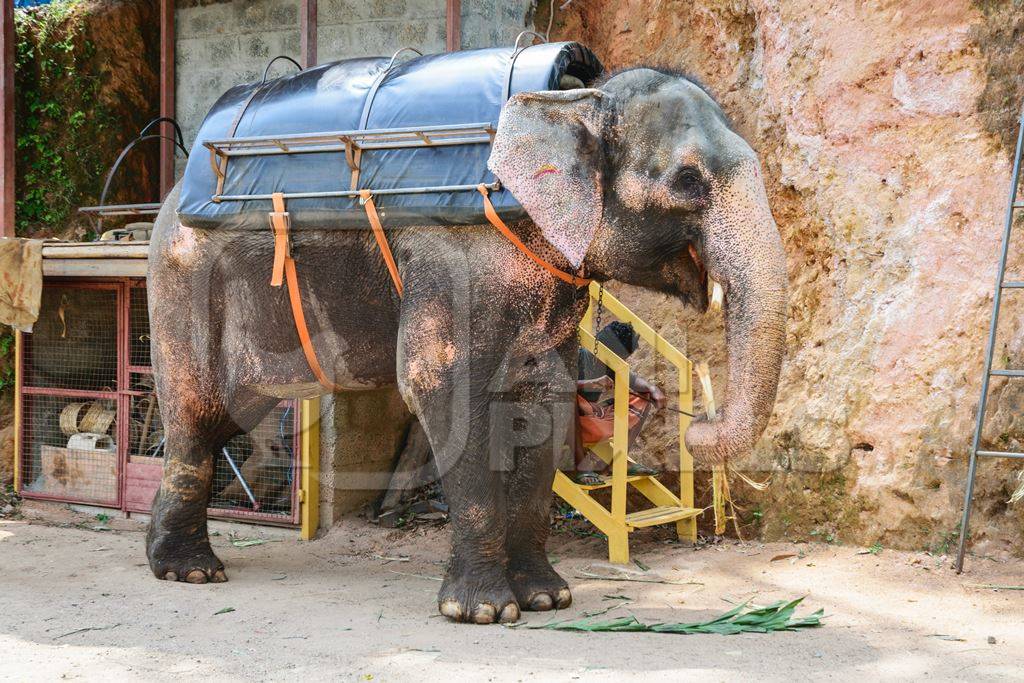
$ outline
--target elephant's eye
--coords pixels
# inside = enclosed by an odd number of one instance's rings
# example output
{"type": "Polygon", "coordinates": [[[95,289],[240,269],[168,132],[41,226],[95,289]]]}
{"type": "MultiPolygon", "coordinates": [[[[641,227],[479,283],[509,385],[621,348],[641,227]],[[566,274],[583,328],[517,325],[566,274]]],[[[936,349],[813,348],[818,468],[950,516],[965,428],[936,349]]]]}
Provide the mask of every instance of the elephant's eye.
{"type": "Polygon", "coordinates": [[[683,192],[689,195],[699,194],[703,190],[703,185],[701,173],[696,167],[690,166],[685,166],[679,170],[676,176],[676,186],[683,192]]]}

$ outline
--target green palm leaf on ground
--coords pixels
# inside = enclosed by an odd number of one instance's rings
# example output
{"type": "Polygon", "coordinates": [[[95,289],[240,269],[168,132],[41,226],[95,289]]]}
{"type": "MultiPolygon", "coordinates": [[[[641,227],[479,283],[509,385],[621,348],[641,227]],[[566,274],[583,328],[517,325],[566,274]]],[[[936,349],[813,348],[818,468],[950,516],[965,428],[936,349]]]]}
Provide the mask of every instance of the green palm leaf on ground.
{"type": "Polygon", "coordinates": [[[803,617],[794,617],[795,611],[804,599],[799,598],[788,602],[782,600],[767,606],[746,609],[750,602],[743,603],[711,620],[688,623],[642,623],[633,615],[604,620],[599,620],[590,615],[578,620],[569,620],[526,626],[530,628],[590,632],[644,632],[690,634],[714,634],[729,635],[746,632],[765,633],[775,631],[787,631],[820,626],[824,615],[822,609],[803,617]]]}

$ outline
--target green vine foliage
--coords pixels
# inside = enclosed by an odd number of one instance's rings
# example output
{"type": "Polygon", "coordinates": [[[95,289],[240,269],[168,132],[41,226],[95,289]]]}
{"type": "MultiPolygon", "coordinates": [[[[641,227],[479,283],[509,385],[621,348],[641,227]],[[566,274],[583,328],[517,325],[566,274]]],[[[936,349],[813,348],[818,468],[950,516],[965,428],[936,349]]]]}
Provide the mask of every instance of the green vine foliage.
{"type": "Polygon", "coordinates": [[[103,145],[99,144],[113,126],[113,118],[100,99],[102,79],[95,66],[96,47],[86,38],[84,29],[85,3],[81,0],[57,0],[49,5],[16,11],[15,18],[17,40],[15,65],[18,108],[16,123],[17,167],[16,232],[24,236],[65,235],[81,231],[88,223],[75,213],[84,198],[94,198],[98,195],[109,160],[103,145]]]}
{"type": "Polygon", "coordinates": [[[13,388],[15,379],[13,357],[15,339],[13,331],[7,325],[0,327],[0,394],[4,394],[13,388]]]}

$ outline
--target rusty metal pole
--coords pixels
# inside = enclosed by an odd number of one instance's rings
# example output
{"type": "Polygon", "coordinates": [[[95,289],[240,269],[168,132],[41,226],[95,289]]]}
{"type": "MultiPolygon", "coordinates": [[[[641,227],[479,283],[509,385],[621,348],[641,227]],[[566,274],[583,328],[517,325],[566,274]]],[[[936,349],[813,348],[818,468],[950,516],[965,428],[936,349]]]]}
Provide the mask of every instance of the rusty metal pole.
{"type": "Polygon", "coordinates": [[[0,133],[2,137],[0,141],[0,237],[15,237],[15,125],[14,69],[15,53],[14,0],[0,0],[2,7],[0,11],[0,133]]]}
{"type": "MultiPolygon", "coordinates": [[[[160,0],[160,116],[175,118],[175,0],[160,0]]],[[[161,125],[161,131],[165,138],[160,141],[160,196],[161,200],[171,191],[175,181],[175,148],[173,143],[174,131],[171,124],[166,122],[161,125]]]]}
{"type": "Polygon", "coordinates": [[[446,5],[446,49],[448,52],[461,50],[461,0],[447,0],[446,5]]]}
{"type": "Polygon", "coordinates": [[[300,25],[301,59],[302,65],[304,69],[317,65],[318,28],[317,17],[317,0],[301,0],[300,7],[300,25]]]}

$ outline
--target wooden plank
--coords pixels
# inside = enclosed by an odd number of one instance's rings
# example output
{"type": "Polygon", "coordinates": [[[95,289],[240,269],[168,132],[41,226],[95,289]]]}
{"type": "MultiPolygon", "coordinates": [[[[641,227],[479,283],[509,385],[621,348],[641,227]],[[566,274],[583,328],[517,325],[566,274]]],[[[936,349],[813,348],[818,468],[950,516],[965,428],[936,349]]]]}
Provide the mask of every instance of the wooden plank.
{"type": "Polygon", "coordinates": [[[133,248],[143,245],[149,245],[149,240],[127,241],[66,241],[54,239],[45,240],[43,247],[44,255],[50,247],[72,248],[80,248],[85,250],[94,249],[98,247],[110,247],[133,248]]]}
{"type": "Polygon", "coordinates": [[[111,259],[43,259],[43,277],[145,277],[148,269],[148,259],[111,259]]]}
{"type": "Polygon", "coordinates": [[[304,69],[315,66],[317,62],[318,32],[317,13],[317,0],[300,0],[300,31],[301,53],[301,62],[304,69]]]}
{"type": "MultiPolygon", "coordinates": [[[[160,0],[160,116],[175,118],[175,4],[174,0],[160,0]]],[[[172,126],[166,122],[161,125],[161,131],[165,139],[160,140],[160,195],[162,200],[170,191],[175,183],[175,148],[173,143],[174,131],[172,126]]]]}
{"type": "Polygon", "coordinates": [[[461,0],[447,0],[446,5],[446,50],[450,52],[461,50],[461,0]]]}
{"type": "Polygon", "coordinates": [[[677,507],[656,507],[627,515],[625,522],[630,528],[640,528],[659,525],[677,521],[689,517],[694,517],[700,514],[701,510],[677,507]]]}
{"type": "Polygon", "coordinates": [[[42,255],[44,259],[101,259],[105,258],[126,259],[147,259],[149,250],[148,243],[112,243],[94,243],[89,246],[92,248],[82,248],[78,246],[65,245],[43,246],[42,255]]]}
{"type": "Polygon", "coordinates": [[[51,446],[45,444],[40,447],[42,479],[42,492],[72,500],[107,502],[117,499],[117,456],[115,451],[84,449],[74,449],[51,446]]]}
{"type": "Polygon", "coordinates": [[[15,36],[13,0],[2,0],[0,14],[0,136],[0,215],[0,237],[15,237],[15,106],[14,87],[15,36]]]}

